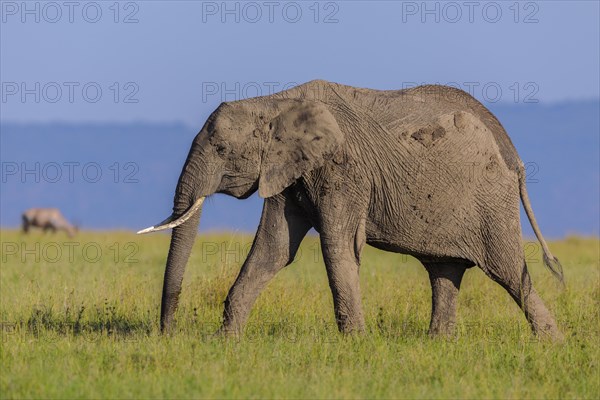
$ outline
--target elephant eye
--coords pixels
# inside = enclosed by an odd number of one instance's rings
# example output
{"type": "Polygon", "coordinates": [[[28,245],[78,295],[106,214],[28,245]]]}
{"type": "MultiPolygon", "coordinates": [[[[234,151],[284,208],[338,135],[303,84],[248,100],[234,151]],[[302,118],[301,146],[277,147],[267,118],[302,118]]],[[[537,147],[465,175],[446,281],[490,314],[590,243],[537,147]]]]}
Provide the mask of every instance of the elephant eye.
{"type": "Polygon", "coordinates": [[[226,154],[227,150],[227,147],[222,143],[218,143],[216,146],[216,150],[218,154],[222,156],[226,154]]]}

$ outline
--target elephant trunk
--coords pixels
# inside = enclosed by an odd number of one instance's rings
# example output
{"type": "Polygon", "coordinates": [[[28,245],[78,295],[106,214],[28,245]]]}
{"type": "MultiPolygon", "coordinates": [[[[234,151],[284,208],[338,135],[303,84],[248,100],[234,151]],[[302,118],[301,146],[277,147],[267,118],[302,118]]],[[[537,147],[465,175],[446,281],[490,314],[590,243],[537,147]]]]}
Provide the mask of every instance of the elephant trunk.
{"type": "Polygon", "coordinates": [[[177,185],[172,216],[168,218],[158,226],[149,228],[141,232],[173,228],[171,236],[171,240],[164,277],[161,306],[161,315],[160,324],[162,333],[172,330],[174,314],[177,308],[184,273],[195,239],[202,210],[202,205],[205,197],[200,195],[202,191],[209,190],[210,185],[203,162],[204,158],[198,145],[195,140],[191,148],[177,185]]]}
{"type": "Polygon", "coordinates": [[[188,259],[189,259],[196,235],[201,213],[201,208],[198,208],[188,220],[173,229],[164,278],[161,307],[161,318],[160,325],[163,332],[171,330],[173,317],[177,307],[182,285],[182,281],[188,259]]]}
{"type": "Polygon", "coordinates": [[[138,234],[153,232],[172,228],[171,240],[164,277],[161,306],[161,315],[160,324],[162,332],[170,331],[172,327],[174,314],[177,308],[185,268],[192,250],[198,227],[205,194],[214,193],[214,187],[218,182],[213,182],[207,172],[205,159],[197,138],[193,143],[182,171],[177,185],[172,215],[157,225],[141,230],[138,234]]]}
{"type": "Polygon", "coordinates": [[[161,306],[161,332],[171,331],[174,314],[177,308],[184,273],[195,239],[198,228],[204,197],[194,200],[197,187],[190,180],[197,174],[189,168],[184,168],[179,181],[174,202],[173,214],[157,227],[147,229],[154,230],[159,230],[172,228],[171,239],[164,277],[161,306]]]}

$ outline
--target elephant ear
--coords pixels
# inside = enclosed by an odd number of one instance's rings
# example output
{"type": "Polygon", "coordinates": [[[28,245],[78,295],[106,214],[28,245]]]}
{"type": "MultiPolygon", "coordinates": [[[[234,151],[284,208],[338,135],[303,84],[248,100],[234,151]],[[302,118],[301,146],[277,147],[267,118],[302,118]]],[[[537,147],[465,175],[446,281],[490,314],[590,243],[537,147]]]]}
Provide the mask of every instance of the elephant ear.
{"type": "Polygon", "coordinates": [[[305,101],[299,101],[289,109],[283,112],[271,121],[269,127],[271,135],[263,159],[259,181],[259,195],[265,199],[281,192],[289,186],[303,174],[322,166],[336,151],[345,138],[334,117],[322,103],[305,101]]]}

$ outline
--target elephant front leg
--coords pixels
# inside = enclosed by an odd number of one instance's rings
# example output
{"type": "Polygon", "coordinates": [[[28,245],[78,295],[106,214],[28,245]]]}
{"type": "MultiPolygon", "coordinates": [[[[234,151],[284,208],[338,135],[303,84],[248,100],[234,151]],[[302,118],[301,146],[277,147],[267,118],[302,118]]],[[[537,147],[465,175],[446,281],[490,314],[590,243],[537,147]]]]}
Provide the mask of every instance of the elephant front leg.
{"type": "Polygon", "coordinates": [[[353,241],[329,240],[322,235],[321,240],[328,278],[333,297],[335,316],[339,331],[343,333],[347,333],[360,332],[364,331],[365,325],[362,309],[359,276],[359,259],[356,255],[356,248],[353,241]]]}
{"type": "Polygon", "coordinates": [[[298,209],[282,194],[265,200],[260,224],[250,252],[236,280],[231,288],[225,301],[224,318],[220,333],[227,334],[241,334],[253,305],[260,293],[277,272],[293,261],[300,244],[311,225],[298,209]]]}
{"type": "Polygon", "coordinates": [[[423,262],[423,263],[429,274],[432,291],[432,303],[431,320],[429,330],[429,336],[437,336],[439,335],[448,336],[454,333],[456,321],[456,306],[457,298],[462,278],[466,269],[466,265],[459,263],[435,262],[423,262]]]}

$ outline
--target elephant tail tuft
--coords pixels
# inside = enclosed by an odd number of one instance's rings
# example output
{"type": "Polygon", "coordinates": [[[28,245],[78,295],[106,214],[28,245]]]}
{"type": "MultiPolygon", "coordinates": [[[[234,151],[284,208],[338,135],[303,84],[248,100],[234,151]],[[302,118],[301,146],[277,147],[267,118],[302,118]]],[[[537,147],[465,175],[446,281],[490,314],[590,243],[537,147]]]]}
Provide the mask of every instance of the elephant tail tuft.
{"type": "Polygon", "coordinates": [[[564,278],[563,269],[561,264],[558,259],[550,254],[546,254],[544,251],[543,260],[545,265],[560,282],[564,285],[564,278]]]}
{"type": "Polygon", "coordinates": [[[562,265],[556,257],[554,257],[550,251],[538,225],[532,209],[530,201],[526,188],[526,177],[524,168],[519,169],[519,183],[520,195],[524,209],[534,232],[543,250],[543,260],[545,265],[558,280],[564,285],[564,277],[562,265]]]}

